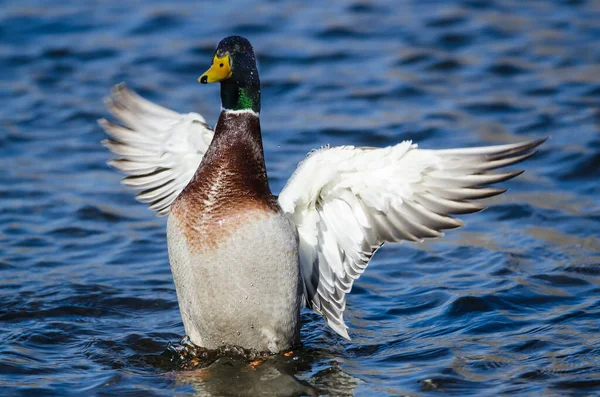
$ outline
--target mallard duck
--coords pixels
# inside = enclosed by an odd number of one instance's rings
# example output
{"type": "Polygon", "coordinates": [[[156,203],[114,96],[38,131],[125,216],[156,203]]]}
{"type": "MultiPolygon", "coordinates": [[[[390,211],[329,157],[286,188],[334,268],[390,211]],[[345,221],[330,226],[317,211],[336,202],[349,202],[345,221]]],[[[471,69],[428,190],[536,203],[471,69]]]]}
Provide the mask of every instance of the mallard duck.
{"type": "Polygon", "coordinates": [[[481,211],[485,206],[472,201],[500,194],[506,190],[486,186],[518,176],[523,171],[496,173],[490,171],[528,159],[545,139],[505,145],[444,150],[426,150],[409,141],[383,148],[345,146],[316,149],[300,164],[278,197],[272,194],[268,182],[263,153],[260,123],[260,83],[254,51],[249,41],[241,36],[230,36],[219,43],[212,59],[212,66],[198,79],[201,84],[220,82],[222,109],[214,131],[197,113],[180,114],[145,100],[123,85],[116,86],[107,102],[108,109],[123,125],[99,120],[111,139],[103,142],[117,157],[108,164],[128,175],[122,182],[137,191],[137,198],[160,215],[168,215],[167,236],[170,263],[185,331],[195,345],[212,348],[227,344],[269,352],[288,350],[299,341],[300,311],[303,305],[323,316],[328,325],[343,338],[350,339],[343,317],[347,296],[375,253],[385,242],[420,241],[441,237],[444,230],[461,227],[463,223],[451,215],[481,211]]]}

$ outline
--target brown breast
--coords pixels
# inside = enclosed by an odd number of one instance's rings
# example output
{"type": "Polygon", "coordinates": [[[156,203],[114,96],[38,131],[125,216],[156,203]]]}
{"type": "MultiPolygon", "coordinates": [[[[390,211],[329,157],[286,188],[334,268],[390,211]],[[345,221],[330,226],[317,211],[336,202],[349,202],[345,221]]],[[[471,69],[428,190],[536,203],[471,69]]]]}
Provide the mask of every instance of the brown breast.
{"type": "Polygon", "coordinates": [[[193,178],[171,206],[171,214],[178,222],[191,248],[200,251],[210,249],[236,230],[240,225],[262,215],[267,215],[281,210],[269,187],[265,168],[259,120],[257,116],[250,113],[231,113],[223,111],[216,126],[213,140],[193,178]]]}

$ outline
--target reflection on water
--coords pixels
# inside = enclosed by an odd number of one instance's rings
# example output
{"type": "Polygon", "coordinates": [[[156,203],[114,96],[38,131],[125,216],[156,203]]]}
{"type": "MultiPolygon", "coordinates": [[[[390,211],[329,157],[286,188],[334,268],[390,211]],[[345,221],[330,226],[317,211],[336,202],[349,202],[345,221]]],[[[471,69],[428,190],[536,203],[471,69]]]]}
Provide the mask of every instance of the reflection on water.
{"type": "Polygon", "coordinates": [[[178,385],[190,385],[197,396],[231,395],[238,396],[270,396],[274,395],[293,396],[316,396],[321,395],[329,390],[335,390],[335,396],[353,396],[356,385],[361,381],[342,371],[338,365],[328,367],[316,373],[306,381],[299,380],[295,375],[299,370],[298,366],[285,363],[277,362],[278,356],[261,363],[255,367],[249,365],[247,361],[237,361],[231,358],[221,358],[206,368],[185,372],[179,372],[172,374],[178,385]]]}
{"type": "Polygon", "coordinates": [[[315,372],[306,380],[300,380],[296,375],[300,372],[310,371],[313,364],[302,360],[312,359],[307,356],[303,357],[296,356],[292,359],[277,356],[273,356],[255,364],[246,360],[227,357],[220,358],[207,367],[185,372],[176,372],[171,374],[179,385],[190,385],[198,396],[230,395],[241,396],[269,396],[273,395],[294,396],[315,396],[334,391],[336,396],[353,396],[356,386],[361,380],[342,371],[338,364],[334,362],[332,366],[326,366],[319,371],[315,372]]]}
{"type": "Polygon", "coordinates": [[[3,395],[313,395],[318,391],[332,395],[424,396],[442,393],[454,395],[595,395],[600,391],[600,184],[600,101],[600,1],[453,0],[449,1],[344,0],[335,2],[186,2],[52,2],[26,0],[1,5],[0,19],[0,99],[0,265],[0,387],[3,395]],[[105,163],[109,156],[99,143],[104,136],[95,119],[108,116],[102,101],[111,86],[124,80],[147,98],[182,112],[197,111],[213,124],[219,112],[219,86],[200,86],[195,79],[207,68],[216,42],[229,34],[247,35],[257,50],[263,89],[262,129],[267,166],[273,191],[277,193],[309,150],[325,145],[387,146],[410,138],[426,149],[504,143],[550,136],[539,153],[524,164],[525,174],[503,185],[510,191],[488,201],[488,210],[462,218],[467,226],[435,242],[383,247],[348,297],[346,317],[352,341],[341,340],[314,314],[303,312],[303,346],[290,357],[274,356],[251,368],[252,359],[223,351],[200,360],[180,362],[168,346],[182,339],[183,331],[167,257],[164,222],[138,204],[105,163]]]}
{"type": "Polygon", "coordinates": [[[319,396],[319,391],[308,383],[298,380],[294,375],[298,370],[283,363],[279,363],[273,358],[251,367],[247,361],[228,358],[220,358],[208,367],[188,372],[179,372],[175,374],[176,381],[180,384],[188,384],[192,386],[195,393],[199,396],[227,395],[244,396],[276,395],[297,396],[319,396]]]}
{"type": "Polygon", "coordinates": [[[179,344],[170,346],[160,355],[145,356],[145,361],[154,367],[169,371],[165,377],[176,380],[177,385],[191,386],[197,396],[225,395],[246,396],[273,395],[298,396],[317,396],[332,390],[339,396],[351,396],[360,380],[344,372],[335,360],[318,362],[319,358],[327,358],[326,350],[319,351],[304,348],[300,346],[286,353],[276,355],[261,353],[232,346],[224,346],[214,351],[196,347],[185,336],[179,344]],[[309,374],[304,381],[297,377],[300,373],[309,374]],[[319,369],[314,368],[318,364],[319,369]]]}

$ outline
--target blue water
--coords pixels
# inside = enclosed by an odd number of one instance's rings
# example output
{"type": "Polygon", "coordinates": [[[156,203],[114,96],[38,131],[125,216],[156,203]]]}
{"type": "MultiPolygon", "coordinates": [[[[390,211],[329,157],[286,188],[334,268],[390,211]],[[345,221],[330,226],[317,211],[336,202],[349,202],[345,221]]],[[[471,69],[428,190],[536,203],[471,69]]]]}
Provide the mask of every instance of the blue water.
{"type": "Polygon", "coordinates": [[[206,2],[156,1],[51,2],[27,0],[0,2],[0,395],[5,396],[315,395],[317,390],[334,396],[519,395],[567,396],[600,394],[600,1],[501,0],[411,1],[206,2]],[[198,111],[213,125],[220,109],[218,87],[198,85],[196,78],[208,67],[216,42],[229,34],[247,35],[257,51],[263,88],[262,123],[267,166],[274,193],[279,191],[308,150],[327,144],[386,146],[410,138],[427,149],[506,143],[549,136],[540,153],[522,165],[527,173],[504,185],[510,192],[488,201],[488,211],[462,217],[468,225],[437,242],[388,246],[380,250],[349,296],[346,317],[353,341],[339,339],[315,314],[303,313],[303,347],[292,356],[271,358],[252,371],[244,359],[226,353],[198,362],[176,353],[183,331],[167,257],[164,221],[139,204],[105,163],[110,154],[98,143],[105,138],[95,119],[108,116],[102,102],[111,86],[124,80],[147,98],[182,112],[198,111]]]}

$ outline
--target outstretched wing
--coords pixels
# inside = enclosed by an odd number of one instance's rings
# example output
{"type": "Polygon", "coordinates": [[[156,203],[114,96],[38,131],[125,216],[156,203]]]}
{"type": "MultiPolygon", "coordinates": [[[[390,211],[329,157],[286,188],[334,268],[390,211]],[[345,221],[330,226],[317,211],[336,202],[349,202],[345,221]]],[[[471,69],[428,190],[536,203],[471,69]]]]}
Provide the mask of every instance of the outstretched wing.
{"type": "Polygon", "coordinates": [[[386,242],[414,241],[442,237],[442,230],[460,227],[463,223],[451,215],[475,212],[484,209],[483,205],[470,201],[496,195],[506,191],[484,186],[513,178],[522,172],[491,173],[492,170],[519,162],[535,154],[534,149],[545,140],[506,145],[463,149],[439,150],[423,150],[408,141],[386,148],[366,148],[344,147],[326,148],[314,152],[300,165],[279,196],[279,203],[283,210],[297,224],[300,240],[300,258],[307,307],[324,316],[330,326],[343,337],[349,338],[343,315],[346,303],[346,295],[351,289],[354,281],[363,273],[375,251],[386,242]]]}
{"type": "Polygon", "coordinates": [[[102,118],[99,123],[111,138],[102,142],[117,157],[109,161],[109,165],[128,175],[121,182],[137,191],[136,197],[140,202],[149,203],[149,208],[161,215],[167,215],[171,204],[192,178],[213,137],[213,131],[208,126],[202,116],[196,113],[181,114],[155,104],[139,96],[122,83],[113,88],[111,98],[106,98],[106,104],[110,112],[124,125],[119,125],[102,118]]]}

